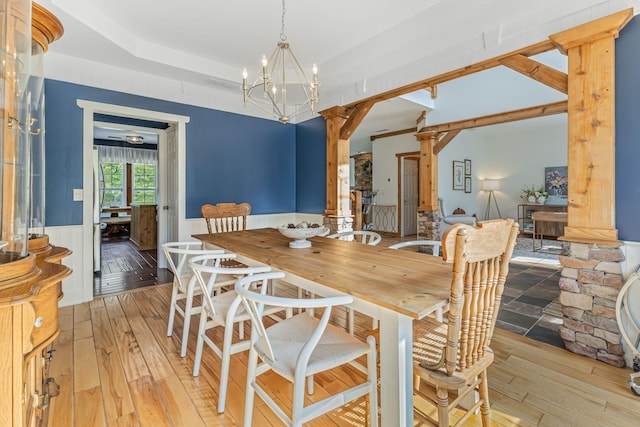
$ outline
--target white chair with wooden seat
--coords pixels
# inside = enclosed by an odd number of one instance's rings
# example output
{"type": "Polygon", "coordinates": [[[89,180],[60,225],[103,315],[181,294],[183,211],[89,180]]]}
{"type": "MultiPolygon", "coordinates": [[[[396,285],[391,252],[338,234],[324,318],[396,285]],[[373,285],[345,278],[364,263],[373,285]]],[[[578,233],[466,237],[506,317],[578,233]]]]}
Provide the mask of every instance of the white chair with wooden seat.
{"type": "MultiPolygon", "coordinates": [[[[189,259],[198,255],[219,254],[224,254],[223,250],[202,249],[202,242],[198,241],[190,242],[170,242],[162,244],[162,249],[167,261],[169,268],[173,275],[173,283],[172,292],[167,330],[167,336],[171,336],[172,334],[175,317],[176,312],[183,317],[183,329],[180,356],[185,358],[187,347],[191,316],[200,313],[201,309],[199,305],[194,306],[193,303],[194,296],[199,295],[200,291],[193,277],[193,273],[188,264],[189,259]],[[184,310],[178,303],[184,299],[184,310]]],[[[218,286],[227,286],[235,283],[236,278],[227,274],[218,276],[218,286]]]]}
{"type": "MultiPolygon", "coordinates": [[[[219,287],[216,280],[218,276],[230,274],[239,277],[270,271],[272,267],[264,266],[239,268],[223,267],[219,265],[220,254],[210,254],[194,257],[189,261],[189,265],[199,286],[203,301],[199,326],[198,330],[193,372],[193,376],[198,376],[200,368],[204,346],[206,344],[222,359],[221,368],[218,407],[218,412],[224,412],[229,372],[230,358],[232,354],[244,351],[249,348],[249,340],[244,340],[243,331],[244,331],[243,322],[250,319],[235,290],[214,294],[215,288],[219,287]],[[206,335],[207,331],[217,327],[225,328],[221,347],[210,338],[206,335]],[[233,343],[233,324],[239,324],[239,341],[233,343]]],[[[264,312],[271,314],[285,310],[278,307],[268,307],[264,312]]],[[[292,314],[287,310],[287,317],[292,314]]]]}
{"type": "Polygon", "coordinates": [[[446,427],[450,426],[449,415],[457,409],[464,412],[455,425],[460,425],[479,408],[483,426],[488,427],[490,423],[490,410],[487,377],[487,369],[494,359],[490,345],[513,250],[518,232],[518,224],[510,219],[479,222],[477,228],[464,224],[452,225],[443,238],[443,260],[453,264],[449,314],[447,323],[440,322],[428,317],[414,323],[414,372],[417,377],[415,394],[437,407],[437,420],[416,409],[415,415],[437,426],[446,427]],[[462,408],[458,405],[474,397],[474,392],[479,392],[479,400],[462,408]]]}
{"type": "Polygon", "coordinates": [[[331,238],[343,240],[353,240],[358,241],[363,244],[373,245],[371,246],[378,245],[382,240],[382,236],[376,232],[363,230],[354,230],[352,231],[346,231],[333,234],[326,236],[327,238],[331,238]]]}
{"type": "Polygon", "coordinates": [[[264,286],[268,280],[285,277],[280,271],[241,278],[236,284],[236,289],[251,317],[252,325],[251,344],[247,366],[247,382],[245,396],[244,427],[251,427],[255,392],[265,402],[286,425],[296,427],[362,396],[369,395],[369,426],[378,426],[377,382],[375,338],[371,337],[365,343],[329,323],[332,306],[350,304],[354,299],[349,295],[303,299],[278,297],[266,294],[264,286]],[[313,393],[313,376],[351,362],[363,355],[367,355],[367,379],[363,382],[304,407],[306,381],[309,395],[313,393]],[[287,414],[277,401],[283,397],[275,398],[258,383],[257,377],[270,370],[293,383],[291,413],[287,414]],[[263,322],[264,306],[281,306],[308,310],[268,327],[263,322]],[[259,293],[249,287],[255,281],[261,281],[263,285],[259,293]],[[311,314],[309,309],[322,309],[322,316],[318,318],[311,314]]]}

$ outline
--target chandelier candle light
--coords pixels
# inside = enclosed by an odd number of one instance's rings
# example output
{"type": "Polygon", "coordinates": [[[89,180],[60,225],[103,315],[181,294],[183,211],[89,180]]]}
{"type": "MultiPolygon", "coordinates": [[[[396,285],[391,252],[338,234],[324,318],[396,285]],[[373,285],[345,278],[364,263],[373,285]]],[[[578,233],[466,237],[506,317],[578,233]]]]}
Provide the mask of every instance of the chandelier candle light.
{"type": "Polygon", "coordinates": [[[315,63],[312,68],[312,79],[309,80],[290,48],[284,29],[285,23],[284,19],[286,10],[285,5],[285,0],[282,0],[282,15],[280,40],[268,60],[266,55],[262,55],[262,73],[258,76],[253,84],[249,86],[247,69],[243,69],[242,75],[243,79],[242,88],[245,105],[250,102],[265,111],[272,114],[282,123],[286,123],[296,116],[307,112],[314,113],[318,98],[318,70],[315,63]],[[295,82],[287,81],[287,73],[294,74],[297,79],[295,82]]]}

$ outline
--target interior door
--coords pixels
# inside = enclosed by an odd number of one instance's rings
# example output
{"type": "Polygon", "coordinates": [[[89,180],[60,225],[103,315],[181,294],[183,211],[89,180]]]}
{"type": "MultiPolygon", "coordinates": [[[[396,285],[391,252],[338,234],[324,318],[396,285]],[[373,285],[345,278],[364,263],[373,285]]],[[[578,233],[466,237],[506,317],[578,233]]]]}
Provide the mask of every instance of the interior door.
{"type": "Polygon", "coordinates": [[[167,145],[166,168],[166,205],[161,207],[166,211],[167,219],[167,235],[166,233],[167,242],[173,242],[179,240],[178,231],[178,164],[178,148],[177,127],[172,123],[166,130],[167,145]]]}
{"type": "Polygon", "coordinates": [[[402,228],[402,236],[417,234],[417,218],[418,196],[418,160],[409,158],[405,158],[403,161],[403,187],[402,228]]]}

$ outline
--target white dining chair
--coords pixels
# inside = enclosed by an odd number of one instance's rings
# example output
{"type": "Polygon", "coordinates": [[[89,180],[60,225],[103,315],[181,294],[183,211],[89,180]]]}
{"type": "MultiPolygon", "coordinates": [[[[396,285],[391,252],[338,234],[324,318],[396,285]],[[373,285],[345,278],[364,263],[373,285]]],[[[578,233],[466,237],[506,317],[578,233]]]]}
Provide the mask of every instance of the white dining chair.
{"type": "MultiPolygon", "coordinates": [[[[203,249],[200,241],[184,242],[170,242],[162,244],[162,249],[167,261],[169,268],[173,275],[173,283],[167,331],[167,336],[171,336],[176,312],[183,317],[183,329],[180,356],[185,357],[187,348],[191,316],[200,313],[201,305],[194,306],[194,296],[200,295],[200,288],[196,285],[193,273],[188,264],[190,258],[201,255],[218,254],[224,254],[224,250],[203,249]],[[178,303],[184,299],[184,310],[178,303]]],[[[235,283],[236,278],[228,274],[217,276],[218,286],[229,286],[235,283]]]]}
{"type": "Polygon", "coordinates": [[[375,338],[369,337],[365,343],[329,323],[332,306],[349,304],[354,300],[351,295],[343,295],[320,298],[287,298],[267,295],[265,287],[267,281],[284,277],[284,272],[271,272],[244,277],[237,281],[235,288],[251,318],[252,325],[251,342],[247,367],[247,382],[245,396],[244,427],[251,427],[255,393],[265,402],[286,425],[296,427],[362,396],[369,395],[369,426],[378,426],[378,407],[375,338]],[[308,394],[313,394],[313,376],[317,374],[351,362],[363,355],[367,355],[367,379],[363,382],[304,407],[306,381],[308,394]],[[292,383],[292,403],[290,416],[280,406],[274,398],[257,382],[257,377],[270,370],[292,383]],[[267,305],[294,308],[303,308],[308,310],[267,327],[263,323],[264,309],[267,305]],[[309,313],[308,309],[324,309],[320,319],[309,313]],[[260,291],[252,290],[251,285],[257,281],[263,282],[260,291]]]}
{"type": "MultiPolygon", "coordinates": [[[[232,354],[244,351],[249,348],[249,340],[244,340],[244,330],[243,323],[250,318],[235,290],[214,294],[215,288],[218,287],[216,280],[217,275],[232,274],[237,278],[270,271],[271,267],[267,266],[247,267],[222,267],[216,262],[219,258],[220,254],[210,254],[192,258],[189,263],[202,294],[203,303],[198,330],[193,372],[194,377],[199,375],[200,367],[205,343],[221,358],[220,383],[218,395],[218,413],[224,412],[229,374],[230,358],[232,354]],[[217,327],[224,327],[223,341],[221,346],[207,336],[207,331],[217,327]],[[233,327],[237,323],[239,327],[239,341],[233,343],[233,327]]],[[[265,314],[271,314],[284,310],[279,307],[266,307],[265,314]]],[[[287,310],[286,316],[290,316],[291,312],[287,310]]]]}
{"type": "Polygon", "coordinates": [[[354,230],[352,231],[346,231],[333,234],[326,236],[327,238],[331,238],[343,240],[354,240],[358,241],[363,244],[373,245],[371,246],[378,245],[382,240],[382,236],[376,232],[364,230],[354,230]]]}
{"type": "Polygon", "coordinates": [[[394,244],[389,246],[390,249],[399,249],[408,247],[419,246],[430,246],[432,249],[432,255],[438,256],[440,252],[441,241],[437,240],[411,240],[409,241],[405,241],[394,244]]]}

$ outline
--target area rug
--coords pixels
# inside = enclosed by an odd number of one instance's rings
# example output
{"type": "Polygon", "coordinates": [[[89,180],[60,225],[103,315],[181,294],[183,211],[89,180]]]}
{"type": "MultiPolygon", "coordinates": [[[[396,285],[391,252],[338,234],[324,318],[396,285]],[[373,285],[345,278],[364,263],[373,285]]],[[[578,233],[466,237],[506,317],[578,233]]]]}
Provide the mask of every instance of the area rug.
{"type": "Polygon", "coordinates": [[[564,252],[563,242],[552,240],[543,240],[542,243],[541,250],[534,251],[532,239],[525,237],[518,237],[517,239],[512,258],[512,262],[517,262],[531,264],[538,264],[553,267],[561,267],[557,256],[564,252]]]}

